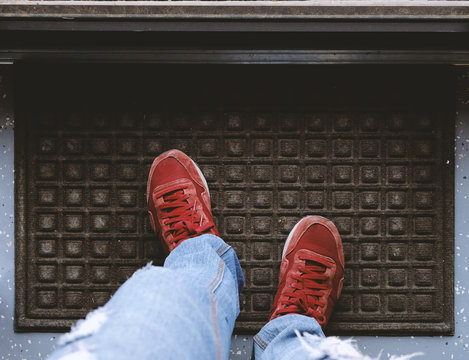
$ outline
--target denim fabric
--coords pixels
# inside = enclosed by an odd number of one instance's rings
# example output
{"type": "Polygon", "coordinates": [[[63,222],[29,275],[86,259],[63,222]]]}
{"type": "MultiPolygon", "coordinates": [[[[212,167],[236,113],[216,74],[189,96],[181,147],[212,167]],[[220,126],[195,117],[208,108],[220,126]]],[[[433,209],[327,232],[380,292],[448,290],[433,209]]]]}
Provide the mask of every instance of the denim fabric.
{"type": "Polygon", "coordinates": [[[318,344],[325,336],[318,322],[313,318],[295,314],[289,314],[274,319],[266,324],[254,338],[255,360],[273,360],[308,359],[312,359],[307,350],[301,343],[295,331],[297,331],[302,334],[306,332],[313,335],[317,335],[318,344]]]}
{"type": "Polygon", "coordinates": [[[81,360],[96,359],[179,359],[228,359],[232,332],[236,318],[239,313],[239,294],[244,284],[244,277],[234,250],[219,238],[212,235],[204,235],[185,240],[168,256],[163,267],[148,266],[139,270],[123,284],[104,307],[88,315],[87,319],[79,321],[70,334],[66,334],[61,340],[51,359],[81,360]]]}
{"type": "MultiPolygon", "coordinates": [[[[85,320],[80,320],[69,334],[64,334],[50,359],[54,360],[161,359],[168,360],[199,359],[204,360],[229,358],[230,340],[236,318],[239,313],[239,293],[244,285],[244,277],[234,250],[219,238],[212,235],[203,235],[198,237],[185,240],[168,256],[163,267],[147,266],[139,270],[122,285],[106,305],[89,314],[85,320]]],[[[294,330],[324,336],[319,325],[314,319],[299,315],[287,315],[273,320],[265,326],[255,338],[255,348],[257,359],[301,359],[300,355],[306,354],[294,330]]]]}

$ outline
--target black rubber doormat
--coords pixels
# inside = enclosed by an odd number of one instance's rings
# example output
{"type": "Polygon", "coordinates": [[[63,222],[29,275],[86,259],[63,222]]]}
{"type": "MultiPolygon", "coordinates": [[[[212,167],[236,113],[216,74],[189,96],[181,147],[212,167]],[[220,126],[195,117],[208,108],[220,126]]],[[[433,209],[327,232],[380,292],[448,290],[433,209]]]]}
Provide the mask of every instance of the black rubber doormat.
{"type": "Polygon", "coordinates": [[[241,296],[241,311],[235,331],[256,333],[266,321],[276,288],[283,243],[294,223],[307,214],[317,214],[333,219],[342,234],[346,261],[346,283],[328,330],[329,334],[433,334],[450,334],[453,330],[453,145],[454,134],[452,73],[447,68],[365,67],[191,67],[81,67],[77,65],[58,69],[23,68],[17,83],[15,137],[16,187],[16,329],[20,331],[63,331],[92,309],[104,304],[123,281],[149,260],[162,265],[162,253],[152,234],[147,217],[145,194],[146,178],[153,158],[167,149],[178,148],[192,156],[200,165],[208,181],[218,227],[224,239],[235,248],[246,276],[246,287],[241,296]]]}

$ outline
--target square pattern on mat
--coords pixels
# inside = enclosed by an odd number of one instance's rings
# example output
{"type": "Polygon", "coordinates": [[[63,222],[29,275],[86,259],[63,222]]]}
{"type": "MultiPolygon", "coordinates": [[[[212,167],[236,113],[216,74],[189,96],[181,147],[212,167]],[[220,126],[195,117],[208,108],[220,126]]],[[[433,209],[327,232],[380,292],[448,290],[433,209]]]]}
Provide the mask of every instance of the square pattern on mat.
{"type": "Polygon", "coordinates": [[[451,263],[443,262],[452,244],[452,129],[447,118],[423,111],[360,110],[343,108],[339,111],[317,111],[306,106],[300,112],[275,114],[250,108],[249,112],[225,110],[184,113],[179,112],[77,113],[46,112],[39,115],[25,115],[17,120],[17,221],[24,221],[23,227],[17,227],[17,277],[23,298],[17,301],[17,330],[64,330],[90,310],[104,304],[121,283],[150,259],[162,264],[162,254],[150,228],[146,210],[146,178],[153,158],[169,148],[177,148],[186,152],[198,162],[209,183],[216,222],[222,236],[236,250],[245,273],[246,287],[241,296],[241,310],[236,331],[256,332],[265,324],[276,289],[283,244],[290,230],[301,217],[314,213],[332,219],[342,235],[346,264],[343,293],[328,329],[330,333],[402,334],[450,333],[452,325],[451,295],[440,285],[451,278],[451,263]]]}

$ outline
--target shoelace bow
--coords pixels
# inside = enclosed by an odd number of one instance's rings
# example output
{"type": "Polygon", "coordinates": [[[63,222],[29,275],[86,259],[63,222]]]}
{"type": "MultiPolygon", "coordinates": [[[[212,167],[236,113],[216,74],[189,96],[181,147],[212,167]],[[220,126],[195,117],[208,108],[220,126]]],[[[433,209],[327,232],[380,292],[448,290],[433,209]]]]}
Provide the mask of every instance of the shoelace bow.
{"type": "Polygon", "coordinates": [[[187,187],[183,186],[161,195],[164,202],[160,207],[162,214],[163,224],[168,228],[163,236],[168,239],[168,235],[172,235],[170,242],[177,244],[179,241],[184,240],[191,236],[203,233],[215,226],[213,222],[204,215],[203,212],[199,212],[198,200],[192,197],[191,194],[184,191],[187,187]]]}
{"type": "Polygon", "coordinates": [[[329,276],[326,274],[327,266],[307,258],[299,258],[305,262],[304,265],[297,265],[297,268],[300,273],[291,275],[293,281],[290,285],[286,284],[286,288],[282,297],[285,299],[282,303],[284,307],[276,312],[279,315],[294,313],[302,314],[307,316],[314,317],[322,325],[326,320],[324,312],[324,308],[327,300],[322,298],[328,288],[327,281],[329,276]]]}

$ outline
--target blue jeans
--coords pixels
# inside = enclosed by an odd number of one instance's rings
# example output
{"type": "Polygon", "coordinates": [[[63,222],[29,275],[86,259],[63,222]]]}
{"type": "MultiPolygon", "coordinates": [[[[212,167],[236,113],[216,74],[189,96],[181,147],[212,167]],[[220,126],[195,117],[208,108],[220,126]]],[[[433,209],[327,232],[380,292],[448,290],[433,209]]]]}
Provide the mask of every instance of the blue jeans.
{"type": "MultiPolygon", "coordinates": [[[[234,250],[219,238],[213,235],[203,235],[183,241],[167,258],[163,267],[147,266],[139,270],[123,284],[105,306],[89,314],[85,320],[80,320],[71,332],[63,336],[50,359],[56,360],[127,359],[178,359],[229,359],[231,335],[239,312],[239,293],[244,285],[244,277],[234,250]]],[[[295,331],[307,332],[318,336],[313,340],[320,343],[325,336],[315,319],[299,315],[285,315],[267,323],[254,338],[254,343],[256,359],[307,359],[306,351],[295,331]]]]}

